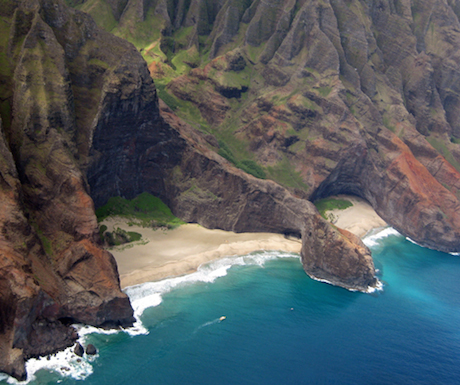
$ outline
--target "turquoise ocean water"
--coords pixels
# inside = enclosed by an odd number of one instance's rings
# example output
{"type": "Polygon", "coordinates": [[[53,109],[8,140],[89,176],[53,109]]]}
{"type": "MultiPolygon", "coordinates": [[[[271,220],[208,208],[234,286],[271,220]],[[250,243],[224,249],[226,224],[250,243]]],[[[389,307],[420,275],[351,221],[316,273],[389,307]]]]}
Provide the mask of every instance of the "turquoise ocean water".
{"type": "MultiPolygon", "coordinates": [[[[131,331],[104,334],[95,329],[87,328],[81,330],[83,344],[92,343],[100,350],[94,359],[78,360],[68,351],[49,359],[29,361],[29,384],[221,384],[460,384],[460,257],[418,247],[389,228],[378,234],[365,239],[371,248],[384,290],[368,294],[352,292],[310,279],[304,272],[298,256],[277,252],[263,252],[215,261],[189,276],[133,287],[127,290],[140,321],[131,331]]],[[[0,380],[1,384],[17,382],[4,376],[0,380]]]]}

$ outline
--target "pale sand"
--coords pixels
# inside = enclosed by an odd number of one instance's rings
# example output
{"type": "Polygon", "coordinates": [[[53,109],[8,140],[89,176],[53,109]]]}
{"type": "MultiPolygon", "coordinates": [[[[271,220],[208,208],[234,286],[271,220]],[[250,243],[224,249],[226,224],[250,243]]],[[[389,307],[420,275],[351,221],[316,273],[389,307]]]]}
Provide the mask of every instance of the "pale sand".
{"type": "MultiPolygon", "coordinates": [[[[283,235],[266,233],[244,233],[240,234],[219,230],[210,230],[195,224],[187,224],[173,230],[156,230],[135,226],[128,226],[127,221],[121,218],[110,218],[101,223],[106,225],[111,232],[116,227],[142,234],[142,241],[110,249],[117,262],[119,271],[122,288],[133,285],[188,274],[197,270],[199,266],[209,261],[227,256],[238,255],[243,255],[260,250],[279,250],[289,252],[300,253],[301,241],[294,239],[286,239],[283,235]]],[[[355,197],[345,197],[354,204],[345,210],[336,210],[332,212],[337,219],[335,224],[354,233],[360,237],[373,228],[386,226],[386,224],[365,201],[355,197]]]]}
{"type": "Polygon", "coordinates": [[[110,232],[114,227],[119,227],[125,230],[137,232],[142,234],[142,241],[133,244],[109,249],[117,261],[122,288],[149,281],[157,281],[169,277],[184,275],[196,271],[201,264],[226,256],[243,255],[259,250],[281,250],[289,252],[299,253],[301,248],[301,240],[286,239],[283,235],[266,233],[243,233],[239,234],[220,230],[210,230],[196,224],[185,224],[173,230],[156,230],[134,226],[128,226],[125,219],[118,218],[111,218],[103,222],[110,232]]]}
{"type": "Polygon", "coordinates": [[[331,222],[335,224],[337,227],[345,229],[360,237],[364,237],[369,231],[377,228],[386,227],[387,223],[381,218],[378,215],[369,203],[363,199],[353,196],[340,195],[333,198],[348,200],[354,205],[343,210],[334,210],[326,212],[326,216],[331,212],[335,218],[331,222]]]}

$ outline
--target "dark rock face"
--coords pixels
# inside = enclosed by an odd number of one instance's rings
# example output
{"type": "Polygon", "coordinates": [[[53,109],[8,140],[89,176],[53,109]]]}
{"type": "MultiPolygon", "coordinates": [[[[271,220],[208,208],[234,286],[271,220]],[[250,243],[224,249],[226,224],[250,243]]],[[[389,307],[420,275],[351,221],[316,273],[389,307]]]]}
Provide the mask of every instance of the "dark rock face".
{"type": "Polygon", "coordinates": [[[313,278],[321,280],[325,280],[335,285],[345,287],[352,290],[365,291],[376,286],[377,282],[375,275],[375,271],[370,251],[362,242],[360,239],[353,234],[345,230],[332,231],[333,228],[320,221],[322,218],[318,215],[311,220],[315,223],[314,228],[316,232],[312,232],[310,228],[305,228],[302,233],[302,261],[305,271],[313,278]]]}
{"type": "Polygon", "coordinates": [[[103,205],[109,197],[119,195],[130,198],[145,190],[162,198],[180,218],[209,227],[237,231],[267,231],[302,235],[302,262],[309,275],[350,289],[364,290],[375,284],[373,263],[367,248],[356,237],[325,222],[308,200],[346,191],[366,198],[385,220],[418,242],[441,250],[460,251],[460,227],[459,208],[460,174],[454,166],[460,152],[453,142],[459,136],[459,43],[455,0],[447,3],[417,0],[412,2],[274,1],[109,1],[114,17],[122,25],[133,26],[151,5],[164,20],[162,26],[165,36],[182,27],[192,27],[187,39],[176,44],[184,49],[199,49],[200,36],[210,36],[211,62],[171,81],[167,91],[196,105],[212,128],[225,124],[240,94],[250,92],[250,96],[237,108],[235,138],[248,145],[261,165],[275,166],[284,158],[291,162],[307,187],[286,189],[271,180],[259,180],[232,166],[213,151],[217,141],[194,131],[163,104],[159,109],[155,88],[145,63],[132,45],[98,29],[89,16],[67,8],[61,0],[34,0],[26,2],[4,1],[0,10],[2,29],[9,32],[0,40],[1,57],[0,221],[0,369],[18,378],[25,378],[24,360],[73,345],[77,337],[70,324],[75,321],[101,326],[129,326],[133,320],[128,298],[121,292],[114,258],[100,247],[93,202],[103,205]],[[242,47],[231,46],[244,23],[245,31],[242,47]],[[252,77],[241,74],[252,66],[252,77]]]}
{"type": "Polygon", "coordinates": [[[117,269],[113,256],[98,246],[98,231],[93,202],[89,195],[84,170],[89,160],[87,143],[91,132],[89,124],[96,113],[87,95],[97,95],[103,87],[100,72],[107,67],[114,66],[130,51],[136,52],[131,45],[98,30],[91,18],[84,14],[70,10],[62,2],[34,1],[30,2],[7,2],[0,12],[3,20],[10,28],[1,48],[8,60],[3,60],[0,85],[2,94],[2,119],[0,141],[0,193],[1,197],[0,224],[0,313],[0,369],[18,378],[25,378],[24,362],[26,358],[53,353],[74,344],[77,336],[70,323],[77,322],[99,325],[132,325],[133,312],[127,297],[120,289],[117,269]]]}
{"type": "Polygon", "coordinates": [[[80,357],[83,357],[84,352],[84,348],[83,347],[80,343],[77,343],[75,346],[74,353],[80,357]]]}
{"type": "Polygon", "coordinates": [[[93,355],[97,354],[97,350],[95,346],[91,344],[87,344],[89,345],[86,348],[86,354],[89,355],[93,355]]]}
{"type": "Polygon", "coordinates": [[[122,196],[131,199],[145,190],[146,179],[160,190],[164,182],[164,168],[173,167],[179,163],[181,151],[185,145],[178,137],[174,130],[164,124],[159,115],[158,105],[154,85],[146,66],[138,55],[137,59],[136,66],[122,67],[120,74],[121,80],[117,77],[112,77],[116,85],[107,88],[111,92],[102,94],[98,110],[98,114],[92,138],[92,144],[89,153],[91,161],[87,170],[88,181],[91,187],[91,195],[96,205],[105,204],[108,198],[114,196],[122,196]],[[138,76],[134,80],[131,71],[138,76]]]}
{"type": "MultiPolygon", "coordinates": [[[[253,153],[259,164],[273,170],[281,169],[287,160],[303,182],[287,186],[296,195],[312,200],[337,193],[350,193],[366,198],[388,223],[420,244],[443,251],[459,251],[460,141],[460,29],[458,1],[346,1],[340,0],[316,1],[199,1],[174,6],[175,2],[164,0],[150,3],[162,20],[159,42],[170,41],[170,36],[177,36],[179,40],[175,46],[163,48],[178,58],[184,51],[208,54],[211,61],[196,59],[193,67],[172,76],[174,70],[166,61],[154,60],[150,67],[153,75],[161,82],[166,73],[173,78],[166,87],[168,93],[195,106],[218,137],[222,131],[233,133],[233,140],[253,153]]],[[[126,20],[119,20],[118,31],[126,29],[126,20]]],[[[139,0],[130,0],[126,8],[140,4],[139,0]]]]}

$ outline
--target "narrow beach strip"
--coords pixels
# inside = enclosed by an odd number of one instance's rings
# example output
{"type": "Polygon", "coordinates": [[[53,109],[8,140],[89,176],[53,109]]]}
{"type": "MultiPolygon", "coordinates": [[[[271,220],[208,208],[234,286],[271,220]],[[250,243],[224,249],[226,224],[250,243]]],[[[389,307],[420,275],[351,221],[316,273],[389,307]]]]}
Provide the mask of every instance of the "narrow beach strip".
{"type": "MultiPolygon", "coordinates": [[[[210,230],[196,224],[186,224],[172,230],[168,230],[145,228],[138,226],[129,226],[126,219],[118,218],[109,218],[103,222],[111,232],[116,226],[127,231],[133,231],[142,234],[142,241],[109,249],[117,261],[122,288],[142,283],[162,280],[168,278],[189,274],[196,271],[200,265],[226,256],[245,255],[258,250],[278,250],[288,252],[300,253],[301,245],[301,239],[286,239],[282,234],[260,233],[236,233],[220,230],[210,230]]],[[[347,199],[354,205],[344,210],[332,210],[335,225],[345,229],[361,237],[373,229],[386,226],[385,222],[380,218],[366,201],[356,197],[340,196],[341,199],[347,199]]]]}

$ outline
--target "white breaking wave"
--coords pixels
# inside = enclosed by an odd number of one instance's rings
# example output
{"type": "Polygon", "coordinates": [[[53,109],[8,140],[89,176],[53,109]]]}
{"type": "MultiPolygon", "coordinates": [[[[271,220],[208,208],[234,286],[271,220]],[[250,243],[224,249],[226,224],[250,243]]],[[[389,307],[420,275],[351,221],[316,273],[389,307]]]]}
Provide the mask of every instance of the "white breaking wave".
{"type": "Polygon", "coordinates": [[[373,293],[377,291],[382,291],[384,290],[384,286],[382,282],[381,281],[377,279],[376,286],[374,287],[368,287],[368,289],[364,292],[369,293],[373,293]]]}
{"type": "Polygon", "coordinates": [[[108,329],[98,328],[93,326],[80,324],[75,324],[73,325],[76,329],[80,338],[79,337],[79,341],[83,346],[86,342],[87,336],[94,333],[97,334],[103,334],[108,335],[120,333],[126,333],[132,336],[143,335],[147,335],[148,331],[142,324],[138,318],[136,318],[136,321],[132,327],[126,328],[112,329],[108,329]]]}
{"type": "Polygon", "coordinates": [[[364,244],[369,247],[377,246],[379,243],[378,241],[384,238],[386,238],[390,236],[402,236],[398,231],[393,228],[389,227],[388,227],[376,233],[368,235],[365,237],[363,239],[364,244]]]}
{"type": "Polygon", "coordinates": [[[249,254],[244,256],[232,256],[215,260],[200,266],[195,273],[179,277],[171,278],[156,282],[150,282],[128,287],[124,289],[125,293],[129,296],[137,320],[147,308],[157,306],[161,303],[163,295],[176,288],[195,283],[200,282],[212,283],[218,278],[226,276],[229,269],[233,266],[257,265],[262,267],[267,261],[279,258],[300,258],[299,254],[274,251],[266,251],[249,254]]]}
{"type": "MultiPolygon", "coordinates": [[[[361,292],[368,293],[368,294],[373,293],[377,291],[383,291],[383,283],[379,280],[377,278],[377,282],[375,287],[371,287],[370,286],[365,290],[361,292]]],[[[330,281],[310,275],[309,276],[310,278],[314,280],[319,282],[328,284],[337,287],[339,286],[335,284],[330,281]]],[[[349,288],[343,288],[345,289],[352,292],[356,292],[360,290],[349,288]]]]}
{"type": "MultiPolygon", "coordinates": [[[[212,261],[199,267],[196,272],[188,275],[163,280],[156,282],[150,282],[125,288],[124,291],[129,297],[133,308],[136,321],[133,327],[124,329],[103,329],[91,326],[78,324],[74,325],[79,335],[78,342],[85,346],[89,335],[94,333],[110,335],[124,332],[132,336],[149,334],[147,329],[143,325],[140,319],[146,308],[158,306],[162,301],[162,296],[176,288],[199,282],[213,283],[217,278],[226,276],[229,269],[233,266],[255,265],[263,267],[266,262],[272,260],[280,258],[293,258],[300,259],[299,254],[274,251],[254,252],[244,256],[232,256],[212,261]]],[[[27,384],[36,380],[36,373],[43,369],[55,372],[63,377],[70,377],[77,380],[84,380],[94,372],[91,364],[99,355],[79,357],[74,352],[74,346],[62,351],[50,356],[36,359],[29,359],[26,364],[28,376],[26,381],[20,382],[5,374],[0,374],[0,381],[5,381],[10,384],[27,384]]],[[[219,318],[200,326],[205,327],[220,322],[219,318]]]]}
{"type": "Polygon", "coordinates": [[[415,241],[408,237],[406,237],[406,240],[418,246],[423,247],[425,247],[419,244],[415,241]]]}
{"type": "MultiPolygon", "coordinates": [[[[45,370],[56,373],[63,377],[70,377],[76,380],[84,380],[93,373],[92,362],[97,359],[98,354],[92,356],[84,354],[84,356],[80,357],[74,353],[75,345],[60,352],[44,357],[28,359],[26,365],[27,379],[24,381],[17,381],[16,379],[5,374],[0,373],[0,381],[5,381],[10,384],[16,384],[25,385],[37,380],[36,373],[41,370],[45,370]]],[[[88,325],[76,324],[72,325],[77,330],[79,337],[77,341],[83,346],[87,345],[88,336],[93,333],[110,335],[123,332],[132,336],[148,334],[148,330],[141,323],[138,318],[133,327],[116,329],[103,329],[88,325]]]]}
{"type": "MultiPolygon", "coordinates": [[[[0,374],[0,381],[5,381],[10,384],[19,384],[24,385],[36,380],[36,373],[43,369],[54,372],[64,377],[70,377],[76,380],[83,380],[93,373],[93,368],[91,364],[97,357],[97,355],[93,356],[85,355],[82,357],[77,356],[74,352],[74,347],[70,347],[58,353],[45,357],[35,358],[29,359],[26,363],[27,379],[24,381],[19,381],[5,374],[0,374]]],[[[78,342],[82,342],[80,338],[78,342]]]]}
{"type": "Polygon", "coordinates": [[[63,351],[48,357],[41,357],[37,359],[31,359],[27,361],[26,368],[28,375],[28,380],[30,381],[35,378],[35,373],[43,368],[57,373],[64,377],[71,377],[77,380],[83,380],[93,373],[93,368],[90,362],[94,361],[97,356],[91,356],[79,357],[73,352],[75,347],[70,347],[63,351]]]}
{"type": "MultiPolygon", "coordinates": [[[[399,236],[404,237],[398,231],[390,227],[384,229],[373,234],[368,235],[362,239],[366,246],[370,247],[378,245],[380,239],[395,235],[395,236],[399,236]]],[[[421,245],[409,237],[405,237],[406,240],[420,247],[428,249],[433,249],[429,247],[421,245]]],[[[449,254],[455,256],[460,256],[460,252],[446,252],[449,254]]]]}
{"type": "MultiPolygon", "coordinates": [[[[406,241],[407,240],[412,243],[418,246],[429,249],[433,250],[437,250],[430,247],[421,245],[415,241],[408,237],[406,237],[406,241]]],[[[449,254],[455,256],[460,256],[460,253],[458,252],[446,252],[449,254]]]]}

